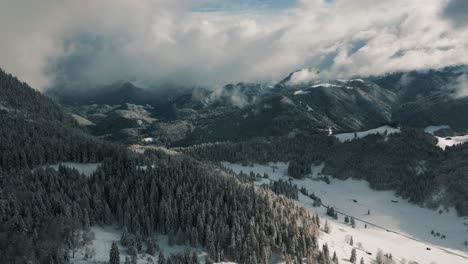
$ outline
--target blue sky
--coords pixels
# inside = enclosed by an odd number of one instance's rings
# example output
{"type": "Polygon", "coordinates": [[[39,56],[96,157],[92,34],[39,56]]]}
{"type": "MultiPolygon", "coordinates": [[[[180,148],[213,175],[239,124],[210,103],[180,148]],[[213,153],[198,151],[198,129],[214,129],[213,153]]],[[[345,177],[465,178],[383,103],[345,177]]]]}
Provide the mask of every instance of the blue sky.
{"type": "Polygon", "coordinates": [[[287,9],[293,7],[297,5],[297,0],[200,0],[198,3],[193,5],[192,9],[195,11],[212,11],[235,12],[248,10],[251,11],[277,11],[287,9]]]}

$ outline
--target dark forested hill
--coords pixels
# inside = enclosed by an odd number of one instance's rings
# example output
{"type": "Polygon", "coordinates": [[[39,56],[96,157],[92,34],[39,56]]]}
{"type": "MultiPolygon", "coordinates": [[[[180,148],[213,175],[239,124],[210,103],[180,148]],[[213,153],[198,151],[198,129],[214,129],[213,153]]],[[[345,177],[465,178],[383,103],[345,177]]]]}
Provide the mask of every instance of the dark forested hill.
{"type": "Polygon", "coordinates": [[[112,153],[116,147],[109,143],[105,143],[90,136],[81,131],[71,117],[62,111],[60,107],[50,99],[44,96],[16,78],[0,69],[0,124],[0,168],[7,171],[25,168],[32,168],[39,165],[56,163],[62,161],[93,162],[101,161],[112,153]]]}
{"type": "MultiPolygon", "coordinates": [[[[141,253],[144,247],[148,250],[154,243],[151,236],[156,233],[168,235],[170,241],[202,248],[208,252],[207,261],[235,261],[239,263],[268,263],[272,259],[281,259],[289,263],[297,263],[304,259],[312,263],[321,255],[317,242],[320,219],[286,197],[277,195],[266,189],[257,190],[252,183],[242,183],[233,175],[216,166],[199,162],[188,156],[151,152],[142,156],[86,134],[54,102],[2,71],[0,75],[0,200],[0,253],[2,263],[21,263],[68,264],[76,249],[92,240],[90,226],[117,224],[123,229],[121,244],[134,254],[141,253]],[[62,166],[57,170],[37,166],[63,161],[101,162],[96,172],[89,177],[62,166]]],[[[168,257],[167,263],[198,263],[192,258],[168,257]]]]}
{"type": "Polygon", "coordinates": [[[287,161],[295,165],[300,173],[291,176],[302,177],[310,173],[310,165],[324,163],[324,173],[341,179],[352,178],[367,180],[372,188],[380,190],[394,190],[400,195],[416,203],[423,204],[430,206],[442,204],[455,207],[461,215],[468,215],[468,203],[466,177],[468,165],[468,143],[448,148],[445,151],[436,146],[437,140],[432,136],[417,129],[404,128],[401,133],[387,136],[379,135],[373,135],[357,140],[341,143],[333,137],[329,137],[322,134],[304,134],[289,138],[280,137],[265,139],[260,138],[239,142],[224,142],[199,145],[177,149],[201,160],[226,161],[245,164],[287,161]],[[433,200],[437,193],[440,197],[438,201],[433,200]]]}

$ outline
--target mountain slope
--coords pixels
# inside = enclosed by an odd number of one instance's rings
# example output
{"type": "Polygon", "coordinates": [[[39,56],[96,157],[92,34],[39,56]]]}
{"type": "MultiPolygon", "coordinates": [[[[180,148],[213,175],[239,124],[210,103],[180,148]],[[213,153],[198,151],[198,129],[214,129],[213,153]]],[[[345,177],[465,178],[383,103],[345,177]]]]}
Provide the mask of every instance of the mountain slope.
{"type": "Polygon", "coordinates": [[[62,161],[95,162],[100,161],[116,148],[110,144],[101,142],[79,130],[77,125],[71,117],[62,111],[60,107],[50,99],[42,95],[14,77],[0,70],[0,103],[3,107],[0,111],[0,162],[0,168],[9,171],[27,167],[32,168],[39,165],[55,163],[62,161]]]}

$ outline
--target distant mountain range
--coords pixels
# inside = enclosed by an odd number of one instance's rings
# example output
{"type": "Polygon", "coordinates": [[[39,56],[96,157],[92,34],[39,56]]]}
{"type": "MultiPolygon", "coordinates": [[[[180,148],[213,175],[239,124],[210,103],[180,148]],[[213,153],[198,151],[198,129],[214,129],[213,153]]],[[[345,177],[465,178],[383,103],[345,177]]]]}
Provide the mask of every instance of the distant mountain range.
{"type": "Polygon", "coordinates": [[[322,131],[330,128],[334,131],[353,131],[370,129],[385,124],[400,124],[405,126],[423,128],[430,125],[448,125],[458,131],[466,131],[468,127],[464,113],[468,111],[468,97],[461,97],[463,80],[468,71],[468,67],[463,65],[431,70],[389,73],[385,75],[333,80],[313,80],[301,83],[291,82],[296,72],[290,74],[275,86],[249,83],[230,84],[216,90],[200,88],[188,88],[178,89],[173,87],[153,90],[138,87],[130,83],[116,84],[88,90],[78,91],[54,89],[47,93],[55,98],[71,112],[95,125],[90,127],[94,134],[117,141],[126,142],[138,142],[145,138],[156,138],[152,143],[169,144],[188,144],[224,140],[240,140],[260,136],[275,136],[286,135],[300,131],[322,131]],[[169,131],[178,135],[174,137],[168,135],[169,131]]]}

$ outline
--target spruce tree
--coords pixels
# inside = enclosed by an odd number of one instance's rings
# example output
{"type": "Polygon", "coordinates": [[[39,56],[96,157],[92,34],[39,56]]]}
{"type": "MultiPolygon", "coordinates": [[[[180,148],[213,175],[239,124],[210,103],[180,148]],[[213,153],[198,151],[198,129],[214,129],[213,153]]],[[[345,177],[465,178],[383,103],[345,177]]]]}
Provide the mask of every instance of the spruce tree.
{"type": "Polygon", "coordinates": [[[324,227],[324,232],[330,234],[331,233],[331,229],[329,224],[327,220],[326,221],[324,227]]]}
{"type": "Polygon", "coordinates": [[[354,247],[351,252],[350,261],[352,263],[356,263],[357,259],[357,255],[356,250],[354,247]]]}
{"type": "Polygon", "coordinates": [[[158,258],[158,264],[166,264],[166,260],[164,255],[162,251],[160,251],[158,258]]]}
{"type": "Polygon", "coordinates": [[[112,244],[109,257],[109,264],[119,264],[120,262],[119,250],[117,245],[115,241],[112,244]]]}
{"type": "Polygon", "coordinates": [[[335,264],[339,264],[339,261],[335,250],[333,254],[332,260],[335,264]]]}

